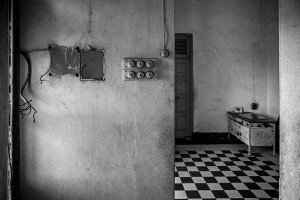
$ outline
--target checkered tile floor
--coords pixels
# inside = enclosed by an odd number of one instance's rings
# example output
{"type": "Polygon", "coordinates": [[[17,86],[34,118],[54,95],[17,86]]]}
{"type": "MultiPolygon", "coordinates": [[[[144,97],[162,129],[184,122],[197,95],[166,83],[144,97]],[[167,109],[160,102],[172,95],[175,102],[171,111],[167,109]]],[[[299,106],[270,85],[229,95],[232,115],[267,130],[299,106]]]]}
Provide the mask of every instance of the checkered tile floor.
{"type": "Polygon", "coordinates": [[[234,151],[224,150],[219,151],[175,151],[175,200],[201,199],[205,200],[222,199],[230,199],[239,200],[241,199],[252,200],[256,199],[261,200],[265,200],[278,199],[279,195],[278,189],[279,187],[279,169],[277,165],[271,161],[269,161],[259,153],[253,153],[251,157],[247,157],[247,151],[243,150],[234,151]]]}

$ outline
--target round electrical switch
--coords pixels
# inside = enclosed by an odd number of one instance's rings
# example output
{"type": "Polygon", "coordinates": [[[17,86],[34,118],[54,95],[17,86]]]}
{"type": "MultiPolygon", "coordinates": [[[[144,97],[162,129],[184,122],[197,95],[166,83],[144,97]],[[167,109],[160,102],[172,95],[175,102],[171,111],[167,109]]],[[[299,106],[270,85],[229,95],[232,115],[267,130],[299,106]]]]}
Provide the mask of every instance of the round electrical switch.
{"type": "Polygon", "coordinates": [[[168,57],[169,55],[169,51],[168,50],[164,50],[160,52],[160,55],[163,57],[168,57]]]}
{"type": "Polygon", "coordinates": [[[137,67],[142,68],[144,67],[144,62],[142,61],[137,61],[137,67]]]}
{"type": "Polygon", "coordinates": [[[130,71],[129,73],[128,71],[127,78],[132,79],[135,77],[135,73],[132,71],[130,71]]]}
{"type": "Polygon", "coordinates": [[[154,74],[153,72],[149,71],[147,72],[146,73],[146,77],[149,79],[153,78],[154,74]]]}
{"type": "Polygon", "coordinates": [[[137,72],[137,78],[141,79],[145,77],[145,76],[144,72],[137,72]]]}
{"type": "Polygon", "coordinates": [[[154,66],[154,65],[153,61],[150,61],[150,60],[146,62],[146,67],[150,68],[154,66]]]}
{"type": "Polygon", "coordinates": [[[127,61],[127,67],[130,68],[134,68],[135,66],[135,62],[131,60],[127,61]]]}

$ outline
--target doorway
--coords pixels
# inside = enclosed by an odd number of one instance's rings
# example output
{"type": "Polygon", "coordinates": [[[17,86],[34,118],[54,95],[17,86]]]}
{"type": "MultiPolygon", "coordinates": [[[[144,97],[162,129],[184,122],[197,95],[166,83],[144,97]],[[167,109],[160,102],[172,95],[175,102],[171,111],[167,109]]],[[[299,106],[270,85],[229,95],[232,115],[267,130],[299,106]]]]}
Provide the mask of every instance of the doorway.
{"type": "Polygon", "coordinates": [[[192,71],[193,73],[192,57],[193,53],[192,42],[192,34],[180,33],[182,34],[175,34],[175,138],[185,138],[192,136],[193,113],[192,115],[193,105],[193,76],[192,71]]]}
{"type": "Polygon", "coordinates": [[[242,105],[246,111],[250,111],[276,117],[279,113],[278,62],[278,28],[277,23],[278,15],[276,2],[252,1],[233,2],[221,1],[183,1],[175,0],[175,32],[183,35],[175,34],[175,134],[176,140],[175,144],[175,199],[244,199],[248,198],[259,199],[265,198],[270,199],[279,197],[279,160],[268,147],[257,147],[252,149],[252,155],[248,156],[247,145],[241,144],[227,138],[228,126],[227,111],[231,111],[236,105],[242,105]],[[192,126],[193,137],[189,138],[184,129],[187,124],[188,118],[184,118],[182,111],[187,111],[188,105],[181,102],[190,97],[177,95],[182,93],[186,94],[185,90],[189,91],[192,98],[193,113],[192,126]],[[260,98],[261,107],[257,110],[252,111],[250,105],[252,98],[255,94],[256,99],[260,98]],[[189,44],[186,39],[179,37],[191,32],[192,38],[193,52],[188,53],[190,48],[184,49],[189,44]],[[194,80],[181,79],[182,73],[193,74],[194,80]],[[181,143],[177,139],[179,137],[188,139],[181,143]],[[192,62],[188,62],[189,54],[192,58],[192,62]],[[190,68],[186,67],[190,64],[190,68]]]}

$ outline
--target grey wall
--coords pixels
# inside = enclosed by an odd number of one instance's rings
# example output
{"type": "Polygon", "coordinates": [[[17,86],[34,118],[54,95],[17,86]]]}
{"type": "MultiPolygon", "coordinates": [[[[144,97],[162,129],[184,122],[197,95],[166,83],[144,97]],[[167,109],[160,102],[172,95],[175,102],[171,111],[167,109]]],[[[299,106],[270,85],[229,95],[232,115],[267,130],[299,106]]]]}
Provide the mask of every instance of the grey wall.
{"type": "Polygon", "coordinates": [[[299,199],[300,193],[300,113],[300,46],[300,1],[286,0],[280,0],[280,13],[279,17],[280,21],[280,51],[279,49],[280,57],[280,130],[281,134],[280,171],[280,199],[284,200],[299,199]]]}
{"type": "Polygon", "coordinates": [[[233,109],[234,106],[243,106],[246,111],[251,111],[250,106],[254,99],[253,73],[255,78],[255,88],[256,102],[260,103],[258,111],[253,111],[264,115],[271,114],[274,118],[278,113],[279,105],[278,89],[278,32],[277,15],[278,11],[276,7],[279,2],[270,0],[266,1],[252,0],[189,0],[187,1],[175,0],[175,33],[193,33],[194,69],[194,132],[227,132],[227,126],[226,112],[233,109]]]}
{"type": "Polygon", "coordinates": [[[264,39],[266,47],[266,56],[267,78],[267,116],[277,120],[279,113],[279,28],[278,0],[263,0],[262,3],[264,13],[265,27],[265,32],[264,39]]]}
{"type": "Polygon", "coordinates": [[[9,113],[8,86],[8,47],[9,49],[8,42],[8,9],[9,11],[8,1],[1,1],[0,6],[0,199],[6,199],[7,195],[7,167],[8,155],[7,151],[8,137],[8,117],[9,113]]]}
{"type": "MultiPolygon", "coordinates": [[[[50,44],[55,43],[68,46],[79,46],[83,48],[88,45],[105,50],[106,74],[106,82],[80,82],[78,78],[68,75],[64,76],[60,79],[53,77],[45,76],[46,81],[40,84],[39,77],[49,69],[50,59],[49,51],[38,51],[30,53],[33,66],[31,82],[25,92],[26,97],[33,100],[33,106],[38,110],[35,124],[30,116],[21,120],[21,191],[22,199],[52,199],[56,200],[75,199],[136,200],[143,199],[156,200],[174,199],[174,137],[173,132],[174,120],[174,51],[169,58],[161,59],[159,53],[162,48],[163,32],[163,27],[161,23],[161,0],[98,1],[94,0],[64,0],[60,1],[40,0],[24,0],[21,4],[21,48],[27,50],[45,48],[50,44]],[[124,57],[160,57],[160,79],[156,81],[134,82],[122,82],[121,62],[124,57]]],[[[168,31],[169,32],[168,49],[174,49],[174,4],[172,0],[167,0],[166,11],[168,31]]],[[[25,61],[21,60],[21,69],[25,69],[25,61]]]]}

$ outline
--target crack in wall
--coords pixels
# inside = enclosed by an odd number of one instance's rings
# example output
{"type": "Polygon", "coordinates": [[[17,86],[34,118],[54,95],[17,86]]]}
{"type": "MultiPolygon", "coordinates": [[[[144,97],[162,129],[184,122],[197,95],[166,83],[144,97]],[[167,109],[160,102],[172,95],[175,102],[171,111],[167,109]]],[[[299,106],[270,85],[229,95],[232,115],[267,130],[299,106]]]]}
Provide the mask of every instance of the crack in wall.
{"type": "Polygon", "coordinates": [[[89,5],[89,9],[88,13],[89,19],[87,31],[89,35],[90,34],[92,33],[92,13],[93,15],[92,8],[92,4],[91,0],[90,0],[89,5]]]}

